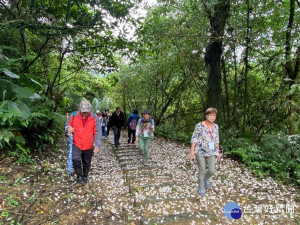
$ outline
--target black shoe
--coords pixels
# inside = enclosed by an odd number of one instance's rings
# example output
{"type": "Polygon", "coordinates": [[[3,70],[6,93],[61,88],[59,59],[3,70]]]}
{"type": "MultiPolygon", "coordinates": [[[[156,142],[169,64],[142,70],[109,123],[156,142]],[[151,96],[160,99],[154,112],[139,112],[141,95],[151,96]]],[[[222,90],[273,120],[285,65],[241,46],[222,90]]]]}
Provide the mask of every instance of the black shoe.
{"type": "Polygon", "coordinates": [[[86,185],[88,184],[88,178],[87,177],[83,177],[83,184],[86,185]]]}
{"type": "Polygon", "coordinates": [[[82,181],[82,177],[80,175],[77,179],[76,183],[74,184],[77,185],[81,185],[82,181]]]}

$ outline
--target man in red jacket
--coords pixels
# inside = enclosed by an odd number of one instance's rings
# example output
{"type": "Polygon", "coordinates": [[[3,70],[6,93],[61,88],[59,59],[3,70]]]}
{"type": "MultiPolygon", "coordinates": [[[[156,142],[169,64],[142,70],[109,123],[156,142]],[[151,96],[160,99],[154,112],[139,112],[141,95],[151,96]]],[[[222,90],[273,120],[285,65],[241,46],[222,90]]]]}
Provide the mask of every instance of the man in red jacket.
{"type": "Polygon", "coordinates": [[[67,120],[65,127],[65,131],[72,135],[73,132],[73,142],[72,161],[75,172],[77,176],[77,180],[76,184],[81,184],[82,182],[87,185],[88,181],[88,176],[89,170],[91,166],[91,161],[93,153],[97,154],[99,150],[101,143],[101,135],[102,137],[101,124],[99,118],[91,112],[91,106],[90,102],[86,101],[82,101],[79,106],[79,110],[72,113],[67,120]],[[80,165],[82,161],[83,166],[80,165]]]}

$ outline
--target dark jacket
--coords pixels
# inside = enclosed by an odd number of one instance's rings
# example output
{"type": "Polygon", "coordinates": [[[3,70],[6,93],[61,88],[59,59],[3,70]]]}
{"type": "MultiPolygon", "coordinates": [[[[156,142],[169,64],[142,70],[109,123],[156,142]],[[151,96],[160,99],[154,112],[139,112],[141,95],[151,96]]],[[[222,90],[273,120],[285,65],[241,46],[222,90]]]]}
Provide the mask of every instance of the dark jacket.
{"type": "Polygon", "coordinates": [[[109,125],[112,127],[115,126],[119,128],[120,128],[125,125],[125,117],[123,112],[121,110],[119,116],[117,115],[116,110],[112,115],[109,121],[109,125]]]}

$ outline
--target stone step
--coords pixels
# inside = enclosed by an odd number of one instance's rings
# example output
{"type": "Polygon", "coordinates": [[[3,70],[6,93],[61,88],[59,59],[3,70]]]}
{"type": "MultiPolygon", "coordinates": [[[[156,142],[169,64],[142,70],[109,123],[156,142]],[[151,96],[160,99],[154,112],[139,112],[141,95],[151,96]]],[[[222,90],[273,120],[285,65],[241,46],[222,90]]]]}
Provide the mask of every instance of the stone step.
{"type": "Polygon", "coordinates": [[[124,151],[125,152],[119,152],[115,153],[116,157],[119,158],[129,156],[138,156],[138,151],[132,151],[128,152],[124,151]]]}
{"type": "Polygon", "coordinates": [[[178,199],[173,198],[171,201],[163,201],[151,202],[137,206],[135,206],[138,211],[140,216],[144,218],[150,218],[160,216],[168,216],[174,214],[190,213],[195,212],[193,213],[198,212],[204,209],[203,206],[202,202],[197,198],[183,199],[178,198],[178,199]]]}
{"type": "Polygon", "coordinates": [[[116,147],[113,146],[112,149],[113,147],[113,151],[118,152],[124,150],[138,150],[138,148],[136,147],[120,146],[116,147]]]}
{"type": "Polygon", "coordinates": [[[130,185],[130,189],[134,189],[138,191],[143,190],[147,188],[155,187],[155,188],[159,187],[163,187],[170,186],[170,187],[177,186],[182,186],[186,185],[185,183],[181,182],[172,181],[170,182],[166,182],[155,184],[156,183],[152,184],[147,184],[143,185],[143,184],[139,186],[137,185],[130,185]]]}
{"type": "Polygon", "coordinates": [[[151,179],[149,178],[162,177],[169,177],[170,179],[172,178],[172,174],[170,173],[159,174],[147,173],[142,173],[144,174],[130,175],[126,175],[126,181],[127,181],[143,178],[147,178],[151,179]]]}
{"type": "Polygon", "coordinates": [[[129,156],[121,157],[118,159],[120,163],[121,162],[130,161],[134,160],[138,160],[139,161],[137,154],[136,156],[129,156]]]}
{"type": "MultiPolygon", "coordinates": [[[[136,144],[134,145],[128,145],[128,143],[126,142],[121,142],[123,141],[119,142],[120,143],[119,146],[130,146],[128,147],[132,146],[136,146],[136,144]]],[[[114,141],[108,141],[107,143],[111,145],[114,145],[114,141]]]]}
{"type": "Polygon", "coordinates": [[[148,170],[159,169],[163,169],[166,167],[162,166],[147,166],[137,165],[139,166],[131,167],[125,167],[124,166],[123,171],[126,175],[126,173],[128,174],[132,172],[132,173],[140,171],[148,170]]]}
{"type": "Polygon", "coordinates": [[[198,212],[184,213],[168,215],[169,216],[160,216],[149,218],[143,218],[141,219],[142,225],[163,224],[182,225],[192,224],[194,220],[195,224],[201,224],[209,219],[215,222],[212,224],[216,224],[218,220],[215,215],[208,211],[200,211],[198,212]]]}
{"type": "Polygon", "coordinates": [[[199,197],[195,194],[187,194],[185,195],[180,195],[168,196],[170,195],[164,196],[153,196],[147,197],[142,196],[140,197],[144,197],[139,199],[135,198],[134,201],[134,206],[138,207],[139,206],[143,205],[156,204],[160,202],[163,202],[163,204],[166,204],[166,202],[170,202],[187,201],[192,201],[196,202],[197,201],[199,197]]]}
{"type": "MultiPolygon", "coordinates": [[[[195,187],[188,185],[182,182],[177,182],[171,181],[173,182],[167,182],[159,184],[152,184],[137,186],[132,185],[132,189],[139,193],[141,195],[148,195],[148,197],[150,192],[151,194],[152,195],[163,195],[177,193],[177,195],[180,194],[193,193],[197,193],[197,189],[195,189],[195,187]]],[[[172,177],[172,174],[169,176],[172,177]]]]}
{"type": "Polygon", "coordinates": [[[115,153],[113,154],[120,155],[124,155],[128,154],[128,155],[140,152],[137,150],[139,149],[117,149],[113,151],[115,153]]]}
{"type": "Polygon", "coordinates": [[[147,203],[150,201],[150,202],[154,199],[156,199],[156,201],[171,201],[178,198],[181,200],[192,198],[193,199],[197,199],[199,196],[196,189],[194,187],[187,185],[176,185],[172,184],[170,185],[160,186],[156,186],[140,187],[136,186],[132,189],[130,191],[135,194],[135,198],[136,202],[143,202],[147,203]]]}
{"type": "Polygon", "coordinates": [[[118,153],[114,152],[115,153],[115,157],[118,159],[122,157],[138,156],[139,154],[140,153],[136,150],[133,151],[129,150],[131,151],[125,150],[127,151],[117,152],[118,153]]]}
{"type": "Polygon", "coordinates": [[[152,184],[156,184],[158,185],[163,183],[172,181],[171,177],[169,176],[156,176],[154,177],[141,177],[134,179],[130,179],[125,183],[128,185],[135,185],[139,186],[152,184]]]}
{"type": "Polygon", "coordinates": [[[127,171],[123,170],[123,173],[127,175],[134,175],[151,174],[160,174],[165,173],[169,170],[166,170],[162,167],[157,168],[155,167],[150,167],[144,166],[144,168],[143,169],[135,170],[131,170],[127,171]]]}
{"type": "MultiPolygon", "coordinates": [[[[137,166],[137,167],[139,166],[143,166],[141,162],[143,161],[140,160],[132,160],[128,161],[120,162],[120,166],[123,167],[137,166]]],[[[158,163],[157,161],[147,161],[147,165],[143,167],[145,167],[146,168],[148,167],[152,167],[159,164],[158,163]]]]}
{"type": "MultiPolygon", "coordinates": [[[[119,143],[123,143],[126,144],[129,142],[126,140],[121,140],[123,139],[119,140],[119,143]]],[[[114,144],[114,139],[112,138],[113,139],[109,138],[106,140],[110,141],[108,142],[114,144]]]]}
{"type": "Polygon", "coordinates": [[[139,151],[137,150],[127,150],[129,149],[125,150],[115,151],[114,152],[116,156],[127,154],[133,154],[138,155],[139,153],[139,151]]]}
{"type": "MultiPolygon", "coordinates": [[[[120,163],[121,162],[126,162],[126,161],[128,162],[133,161],[137,161],[141,163],[143,160],[142,158],[138,157],[138,155],[134,156],[132,156],[122,157],[118,159],[120,163]]],[[[152,163],[157,161],[153,161],[150,157],[149,159],[148,157],[147,162],[152,163]]]]}

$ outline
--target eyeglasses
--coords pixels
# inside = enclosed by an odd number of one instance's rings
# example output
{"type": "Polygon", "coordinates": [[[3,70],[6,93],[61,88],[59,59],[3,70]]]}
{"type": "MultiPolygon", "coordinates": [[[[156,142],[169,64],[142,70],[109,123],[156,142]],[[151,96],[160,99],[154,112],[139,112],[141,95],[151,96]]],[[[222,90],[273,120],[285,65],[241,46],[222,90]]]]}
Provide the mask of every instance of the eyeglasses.
{"type": "Polygon", "coordinates": [[[216,114],[211,114],[213,113],[209,114],[206,116],[215,117],[216,117],[216,114]]]}

